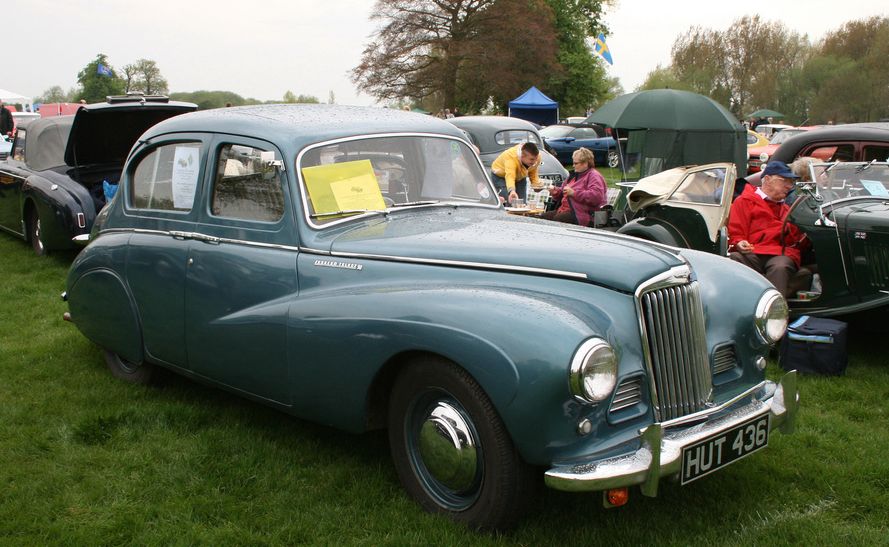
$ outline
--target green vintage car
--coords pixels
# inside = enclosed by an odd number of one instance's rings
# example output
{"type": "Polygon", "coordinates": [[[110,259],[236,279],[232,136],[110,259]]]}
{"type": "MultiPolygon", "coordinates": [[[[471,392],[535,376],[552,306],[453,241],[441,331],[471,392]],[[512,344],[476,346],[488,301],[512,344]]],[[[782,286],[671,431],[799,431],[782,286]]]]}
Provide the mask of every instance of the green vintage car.
{"type": "Polygon", "coordinates": [[[119,193],[96,221],[89,244],[73,263],[67,280],[68,317],[85,336],[103,348],[112,373],[127,381],[148,382],[161,367],[232,391],[304,419],[355,432],[388,427],[393,460],[404,488],[424,507],[480,529],[505,528],[517,520],[541,477],[554,489],[602,492],[609,506],[624,502],[631,486],[653,497],[663,477],[689,483],[766,446],[772,430],[791,431],[799,402],[794,372],[775,383],[765,379],[766,354],[786,330],[787,310],[784,300],[758,274],[707,253],[679,250],[615,234],[509,216],[500,205],[481,163],[456,126],[427,116],[375,108],[279,105],[225,109],[182,115],[156,125],[141,137],[126,162],[119,193]]]}
{"type": "MultiPolygon", "coordinates": [[[[788,301],[792,314],[830,317],[856,315],[866,321],[872,317],[880,324],[889,304],[889,163],[872,161],[812,165],[811,182],[798,182],[788,220],[800,228],[811,242],[811,252],[804,254],[802,267],[793,281],[793,290],[797,297],[788,301]]],[[[735,188],[735,169],[732,164],[718,163],[672,169],[644,179],[626,188],[626,201],[633,218],[617,228],[620,233],[672,246],[695,249],[726,256],[728,235],[726,228],[735,188]]]]}

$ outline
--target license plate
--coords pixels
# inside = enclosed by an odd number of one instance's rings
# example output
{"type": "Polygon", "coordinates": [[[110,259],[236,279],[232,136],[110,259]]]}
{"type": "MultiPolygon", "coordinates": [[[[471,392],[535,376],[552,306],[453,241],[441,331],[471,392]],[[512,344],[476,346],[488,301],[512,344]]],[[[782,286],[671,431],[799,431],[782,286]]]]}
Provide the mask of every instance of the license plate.
{"type": "Polygon", "coordinates": [[[728,430],[683,448],[682,455],[681,484],[686,484],[720,469],[753,453],[767,446],[769,433],[769,414],[752,419],[728,430]]]}

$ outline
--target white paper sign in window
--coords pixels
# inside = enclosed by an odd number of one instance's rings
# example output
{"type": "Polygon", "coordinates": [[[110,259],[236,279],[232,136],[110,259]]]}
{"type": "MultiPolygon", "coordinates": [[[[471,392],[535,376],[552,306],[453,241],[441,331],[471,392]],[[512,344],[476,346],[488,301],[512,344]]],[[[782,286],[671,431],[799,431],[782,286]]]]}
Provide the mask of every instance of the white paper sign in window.
{"type": "Polygon", "coordinates": [[[199,148],[187,146],[176,146],[172,174],[172,190],[174,206],[177,209],[191,209],[194,202],[199,170],[199,148]]]}

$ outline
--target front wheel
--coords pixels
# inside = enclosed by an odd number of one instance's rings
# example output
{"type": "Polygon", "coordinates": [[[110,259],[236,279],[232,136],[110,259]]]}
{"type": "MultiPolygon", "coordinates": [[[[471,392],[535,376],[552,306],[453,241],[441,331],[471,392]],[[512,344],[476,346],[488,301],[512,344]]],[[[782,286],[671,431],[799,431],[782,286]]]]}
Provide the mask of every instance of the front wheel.
{"type": "Polygon", "coordinates": [[[609,168],[615,168],[619,167],[620,163],[620,156],[618,152],[614,150],[609,150],[607,158],[607,164],[609,168]]]}
{"type": "Polygon", "coordinates": [[[116,353],[108,350],[104,350],[104,356],[107,366],[114,377],[129,383],[144,385],[150,384],[155,380],[156,374],[156,367],[147,363],[133,363],[125,359],[116,353]]]}
{"type": "Polygon", "coordinates": [[[28,223],[28,238],[36,255],[39,256],[44,256],[48,253],[42,239],[41,228],[41,223],[37,209],[32,209],[29,216],[28,223]]]}
{"type": "Polygon", "coordinates": [[[521,459],[494,407],[482,389],[466,371],[444,359],[426,358],[411,364],[396,380],[390,400],[388,420],[391,453],[400,481],[410,496],[428,511],[447,515],[457,521],[476,529],[499,530],[511,527],[521,516],[530,499],[536,482],[533,469],[521,459]]]}

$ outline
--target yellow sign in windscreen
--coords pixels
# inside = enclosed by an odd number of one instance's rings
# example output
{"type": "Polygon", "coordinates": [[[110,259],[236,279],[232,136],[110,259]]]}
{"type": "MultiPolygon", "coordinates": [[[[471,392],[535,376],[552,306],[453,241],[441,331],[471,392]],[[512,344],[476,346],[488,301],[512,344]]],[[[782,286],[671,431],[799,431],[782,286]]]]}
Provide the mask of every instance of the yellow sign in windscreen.
{"type": "Polygon", "coordinates": [[[370,160],[356,161],[302,168],[302,172],[315,214],[332,213],[338,211],[361,210],[385,210],[385,203],[370,160]]]}

